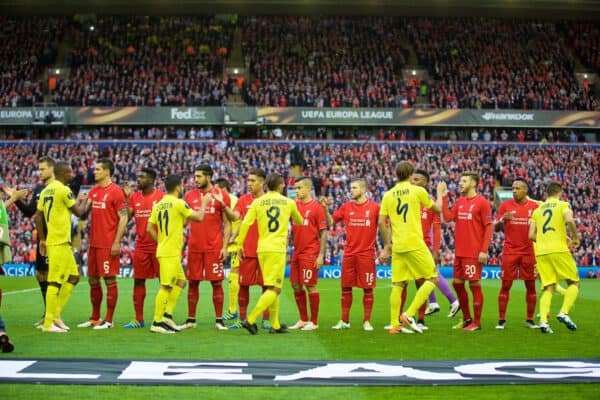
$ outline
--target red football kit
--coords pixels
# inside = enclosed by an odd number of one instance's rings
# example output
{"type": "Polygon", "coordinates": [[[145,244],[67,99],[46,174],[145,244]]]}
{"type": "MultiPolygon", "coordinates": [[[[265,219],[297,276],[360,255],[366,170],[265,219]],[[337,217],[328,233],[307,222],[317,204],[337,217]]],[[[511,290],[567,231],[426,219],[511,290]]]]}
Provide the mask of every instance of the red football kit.
{"type": "Polygon", "coordinates": [[[375,244],[377,236],[378,221],[380,206],[371,200],[367,200],[365,203],[359,204],[353,201],[343,204],[332,216],[335,223],[343,221],[346,229],[346,243],[342,263],[342,272],[341,281],[342,287],[374,288],[376,284],[375,257],[375,244]]]}
{"type": "Polygon", "coordinates": [[[158,277],[160,269],[156,255],[156,250],[157,244],[147,233],[147,224],[154,204],[158,203],[165,193],[155,188],[151,193],[145,195],[142,191],[135,192],[129,197],[128,206],[133,212],[133,216],[135,220],[136,234],[136,243],[132,261],[134,273],[134,279],[152,279],[158,277]]]}
{"type": "Polygon", "coordinates": [[[498,221],[508,212],[513,214],[512,219],[503,221],[505,238],[504,242],[501,272],[501,280],[514,280],[518,279],[529,280],[536,280],[535,268],[536,264],[532,241],[528,238],[529,226],[529,221],[534,210],[538,207],[537,203],[528,199],[521,203],[516,202],[513,198],[503,202],[498,210],[497,217],[498,221]]]}
{"type": "MultiPolygon", "coordinates": [[[[262,275],[258,261],[257,255],[258,235],[258,229],[256,221],[250,228],[243,244],[244,256],[239,265],[239,282],[240,286],[263,285],[262,275]]],[[[252,194],[248,194],[241,196],[236,204],[235,211],[239,212],[241,216],[239,220],[243,220],[249,209],[252,203],[257,198],[252,194]]]]}
{"type": "Polygon", "coordinates": [[[123,190],[117,185],[111,182],[108,186],[104,187],[97,185],[90,190],[88,197],[91,201],[90,225],[90,246],[88,256],[88,276],[103,277],[115,276],[119,274],[120,262],[119,255],[113,256],[110,255],[111,248],[117,233],[119,221],[119,212],[127,208],[127,204],[123,190]]]}
{"type": "Polygon", "coordinates": [[[192,190],[185,195],[184,199],[191,208],[196,211],[200,210],[203,197],[212,195],[211,193],[221,194],[224,204],[223,206],[213,198],[205,207],[205,214],[202,222],[191,222],[190,231],[188,241],[188,259],[186,275],[188,280],[199,281],[204,280],[215,281],[224,279],[223,266],[220,256],[220,252],[223,247],[223,215],[224,209],[231,205],[228,193],[219,188],[214,186],[207,191],[203,191],[199,189],[192,190]]]}
{"type": "Polygon", "coordinates": [[[292,283],[299,283],[306,286],[316,286],[318,279],[318,271],[315,266],[315,262],[320,252],[320,231],[327,228],[327,220],[325,212],[322,205],[317,200],[313,199],[306,204],[299,200],[296,200],[297,207],[304,220],[303,225],[292,225],[293,238],[294,244],[294,252],[291,261],[290,279],[292,283]]]}

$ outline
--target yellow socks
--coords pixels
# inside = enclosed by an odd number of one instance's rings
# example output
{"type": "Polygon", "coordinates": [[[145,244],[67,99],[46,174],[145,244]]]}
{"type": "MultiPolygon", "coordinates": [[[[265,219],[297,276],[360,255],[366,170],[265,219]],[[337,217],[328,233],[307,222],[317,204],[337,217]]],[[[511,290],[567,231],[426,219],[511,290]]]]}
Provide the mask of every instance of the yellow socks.
{"type": "Polygon", "coordinates": [[[435,289],[436,285],[430,281],[425,281],[417,291],[416,295],[411,304],[406,312],[406,316],[412,317],[416,314],[419,308],[428,298],[431,292],[435,289]]]}
{"type": "Polygon", "coordinates": [[[390,296],[390,325],[393,327],[397,327],[399,324],[399,315],[401,304],[401,299],[402,295],[403,287],[395,285],[393,285],[390,296]]]}
{"type": "Polygon", "coordinates": [[[544,290],[540,299],[540,322],[545,323],[549,322],[548,321],[548,315],[550,311],[550,308],[553,294],[552,292],[548,290],[544,290]]]}
{"type": "Polygon", "coordinates": [[[274,290],[270,289],[264,292],[259,299],[257,304],[248,317],[248,321],[250,324],[254,324],[260,315],[276,301],[278,297],[278,295],[274,290]]]}
{"type": "Polygon", "coordinates": [[[165,313],[172,315],[175,307],[182,292],[183,288],[177,285],[174,285],[171,290],[169,294],[169,295],[165,309],[165,313]]]}
{"type": "Polygon", "coordinates": [[[569,285],[565,292],[562,306],[560,312],[565,314],[569,314],[569,312],[575,302],[578,295],[579,289],[576,285],[572,284],[570,285],[569,285]]]}
{"type": "Polygon", "coordinates": [[[46,296],[46,308],[44,322],[43,324],[44,328],[49,328],[53,323],[56,316],[56,312],[58,304],[58,299],[59,287],[52,285],[48,285],[46,296]]]}
{"type": "Polygon", "coordinates": [[[166,308],[169,298],[170,292],[161,286],[159,289],[155,299],[155,309],[154,313],[153,322],[158,322],[162,321],[166,308]]]}
{"type": "Polygon", "coordinates": [[[239,272],[229,272],[229,291],[228,295],[229,299],[229,312],[232,314],[237,311],[238,302],[239,282],[239,272]]]}

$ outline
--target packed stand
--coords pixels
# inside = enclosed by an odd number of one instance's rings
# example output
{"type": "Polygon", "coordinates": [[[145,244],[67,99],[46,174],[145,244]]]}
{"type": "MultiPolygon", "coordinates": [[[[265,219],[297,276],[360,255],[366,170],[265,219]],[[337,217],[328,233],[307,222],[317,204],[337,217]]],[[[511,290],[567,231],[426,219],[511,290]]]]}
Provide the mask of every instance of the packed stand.
{"type": "MultiPolygon", "coordinates": [[[[92,185],[95,160],[107,156],[114,160],[116,168],[115,180],[120,184],[128,184],[135,189],[135,174],[143,167],[155,168],[161,177],[174,173],[186,175],[185,186],[187,191],[194,188],[192,168],[200,162],[208,162],[222,176],[231,180],[233,193],[246,193],[245,171],[258,166],[284,175],[289,186],[294,184],[289,172],[289,163],[294,160],[301,165],[302,172],[313,176],[316,194],[329,197],[332,201],[332,211],[349,198],[349,180],[358,176],[368,178],[370,198],[379,203],[383,194],[394,183],[393,167],[398,160],[406,159],[411,160],[431,173],[432,185],[443,179],[449,184],[451,205],[457,195],[457,183],[463,170],[478,170],[482,177],[477,191],[490,200],[494,200],[494,189],[497,184],[510,185],[516,176],[526,178],[531,187],[531,198],[542,199],[544,186],[553,179],[561,183],[573,207],[583,242],[575,255],[580,265],[600,265],[600,208],[598,204],[600,181],[600,149],[585,146],[573,147],[558,146],[534,147],[470,145],[449,145],[383,144],[379,143],[347,144],[320,142],[297,144],[250,144],[222,141],[200,144],[169,142],[112,146],[93,144],[49,145],[45,144],[6,146],[0,148],[2,178],[9,186],[33,187],[38,183],[37,158],[42,155],[70,160],[75,171],[82,176],[84,185],[92,185]]],[[[31,261],[35,247],[34,223],[12,209],[11,214],[16,261],[31,261]]],[[[330,230],[327,263],[340,263],[346,236],[342,227],[338,226],[330,230]]],[[[444,224],[441,259],[446,266],[453,263],[454,223],[444,224]]],[[[130,262],[135,242],[134,229],[131,223],[123,240],[122,263],[127,266],[130,262]]],[[[501,233],[495,233],[490,250],[490,264],[499,264],[503,238],[501,233]]],[[[88,239],[85,230],[82,239],[82,255],[85,262],[88,239]]]]}
{"type": "Polygon", "coordinates": [[[233,80],[224,80],[223,75],[233,40],[233,29],[230,24],[211,17],[112,17],[100,17],[94,24],[87,23],[72,31],[73,48],[68,57],[68,63],[71,68],[71,76],[59,80],[52,99],[59,105],[68,106],[219,106],[225,104],[228,93],[232,90],[233,80]]]}
{"type": "Polygon", "coordinates": [[[492,19],[488,18],[424,18],[414,19],[408,24],[409,34],[421,65],[425,66],[434,80],[430,83],[429,92],[430,104],[440,108],[531,109],[554,110],[594,110],[600,107],[598,101],[590,91],[585,91],[575,78],[574,61],[562,35],[558,32],[556,23],[544,21],[492,19]]]}
{"type": "Polygon", "coordinates": [[[270,17],[249,17],[242,20],[243,38],[242,46],[246,64],[254,76],[252,82],[244,84],[243,94],[245,102],[250,105],[266,106],[347,107],[408,107],[416,102],[416,84],[411,85],[402,81],[401,69],[405,65],[408,51],[402,48],[404,33],[399,19],[380,17],[270,17]]]}
{"type": "Polygon", "coordinates": [[[597,23],[591,22],[571,22],[567,27],[567,34],[577,55],[588,68],[592,69],[595,73],[600,73],[600,29],[597,23]]]}
{"type": "Polygon", "coordinates": [[[41,76],[45,68],[54,64],[56,60],[58,44],[62,37],[67,24],[66,18],[50,17],[18,17],[0,16],[0,69],[0,107],[27,107],[43,101],[44,88],[41,76]]]}

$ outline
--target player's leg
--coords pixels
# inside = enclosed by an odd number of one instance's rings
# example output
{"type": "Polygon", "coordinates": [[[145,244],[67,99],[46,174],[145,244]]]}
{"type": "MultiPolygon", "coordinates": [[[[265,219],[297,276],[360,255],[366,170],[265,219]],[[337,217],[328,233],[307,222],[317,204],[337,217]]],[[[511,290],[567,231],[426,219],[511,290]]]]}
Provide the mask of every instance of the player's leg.
{"type": "Polygon", "coordinates": [[[576,324],[569,318],[569,313],[577,298],[580,286],[578,273],[575,261],[569,252],[555,254],[554,257],[558,276],[564,277],[567,281],[568,286],[564,295],[563,302],[559,313],[556,318],[570,330],[576,330],[577,328],[576,324]]]}
{"type": "Polygon", "coordinates": [[[412,302],[407,310],[401,317],[402,322],[408,324],[415,330],[420,333],[424,330],[414,321],[414,317],[420,308],[427,300],[431,292],[435,289],[437,282],[437,272],[435,268],[435,263],[431,254],[424,244],[423,247],[409,252],[403,253],[402,257],[405,261],[408,273],[417,280],[422,280],[423,282],[418,289],[412,302]]]}
{"type": "Polygon", "coordinates": [[[58,296],[58,301],[54,323],[59,327],[66,330],[69,330],[69,326],[65,325],[61,318],[62,311],[69,299],[75,286],[76,286],[79,280],[79,276],[78,267],[70,245],[60,246],[61,255],[61,259],[64,264],[64,268],[61,272],[61,276],[67,277],[67,279],[61,279],[61,285],[58,296]]]}
{"type": "Polygon", "coordinates": [[[341,271],[341,318],[336,325],[331,328],[337,330],[346,329],[350,328],[349,316],[353,300],[352,288],[357,285],[358,261],[357,256],[347,256],[345,255],[342,260],[341,271]]]}
{"type": "MultiPolygon", "coordinates": [[[[438,280],[437,287],[447,299],[450,305],[450,311],[447,317],[454,317],[459,309],[459,303],[450,286],[446,278],[442,275],[440,271],[439,266],[436,266],[436,270],[438,274],[438,280]]],[[[434,294],[434,300],[435,298],[435,292],[431,292],[434,294]]],[[[431,294],[430,296],[430,303],[431,301],[431,294]]]]}
{"type": "Polygon", "coordinates": [[[453,276],[454,276],[453,285],[458,298],[459,304],[463,317],[461,323],[455,325],[453,328],[461,328],[465,327],[472,322],[469,303],[469,297],[465,287],[465,268],[466,264],[463,258],[455,256],[453,276]]]}
{"type": "Polygon", "coordinates": [[[526,299],[526,319],[525,326],[531,328],[538,328],[538,325],[533,320],[537,300],[536,285],[536,262],[534,256],[523,256],[520,268],[520,277],[523,279],[526,290],[525,301],[526,299]]]}
{"type": "Polygon", "coordinates": [[[106,300],[106,313],[104,319],[100,325],[94,327],[93,329],[98,330],[113,328],[113,321],[114,313],[118,299],[118,286],[116,277],[119,275],[120,269],[120,259],[119,255],[112,256],[110,249],[102,249],[104,253],[104,258],[103,267],[99,274],[104,278],[107,293],[106,300]]]}
{"type": "Polygon", "coordinates": [[[501,287],[498,296],[498,323],[495,328],[501,330],[505,328],[506,318],[506,311],[510,295],[510,290],[514,280],[518,278],[518,268],[521,264],[521,255],[516,255],[504,254],[501,266],[501,287]]]}
{"type": "MultiPolygon", "coordinates": [[[[249,315],[247,320],[243,322],[243,326],[252,334],[256,334],[256,321],[260,315],[274,303],[279,295],[280,289],[276,285],[281,285],[283,270],[285,267],[285,254],[273,253],[263,253],[258,255],[259,263],[263,272],[263,282],[266,288],[259,299],[255,307],[249,315]],[[279,266],[281,257],[283,257],[283,264],[279,266]]],[[[270,318],[272,324],[276,323],[276,326],[271,325],[271,329],[279,329],[278,312],[270,318]]],[[[273,313],[273,308],[269,311],[273,313]]]]}
{"type": "MultiPolygon", "coordinates": [[[[42,256],[39,252],[39,248],[36,254],[35,267],[36,271],[35,275],[39,286],[43,301],[44,309],[45,314],[46,296],[48,284],[47,280],[48,276],[48,260],[47,256],[42,256]]],[[[41,328],[44,318],[43,314],[41,320],[34,324],[35,327],[41,328]]]]}
{"type": "Polygon", "coordinates": [[[58,296],[61,285],[61,277],[64,273],[64,270],[61,257],[62,255],[58,248],[61,246],[47,246],[48,262],[49,266],[48,277],[48,287],[46,293],[46,309],[42,331],[46,332],[59,333],[67,332],[66,330],[58,327],[54,324],[54,320],[58,317],[58,296]]]}
{"type": "Polygon", "coordinates": [[[373,327],[370,322],[374,300],[374,289],[376,286],[376,270],[375,261],[372,256],[355,256],[356,261],[355,266],[357,270],[354,286],[357,286],[363,289],[363,330],[368,331],[373,331],[373,327]]]}
{"type": "Polygon", "coordinates": [[[100,314],[100,310],[103,296],[103,292],[100,280],[100,273],[103,261],[102,256],[99,252],[100,249],[90,247],[88,250],[88,281],[90,288],[90,299],[92,307],[91,315],[88,320],[77,325],[78,327],[82,328],[96,326],[101,323],[100,314]]]}
{"type": "Polygon", "coordinates": [[[552,264],[551,255],[536,256],[538,274],[540,278],[542,289],[542,294],[540,298],[540,329],[542,333],[553,333],[553,332],[549,325],[548,320],[552,299],[557,279],[556,272],[552,264]]]}
{"type": "Polygon", "coordinates": [[[310,322],[302,330],[313,330],[318,328],[318,318],[320,303],[320,294],[317,288],[318,278],[318,270],[315,266],[316,258],[308,258],[300,260],[301,277],[307,290],[310,309],[310,322]]]}
{"type": "Polygon", "coordinates": [[[186,277],[188,282],[188,291],[187,295],[188,313],[186,321],[183,324],[178,326],[178,329],[195,328],[196,326],[196,316],[197,306],[199,299],[199,284],[203,277],[202,270],[203,272],[203,257],[201,253],[196,253],[188,252],[186,277]]]}
{"type": "Polygon", "coordinates": [[[223,264],[220,258],[220,252],[205,252],[204,269],[205,267],[204,278],[210,281],[212,289],[212,300],[215,313],[215,328],[219,330],[228,330],[223,323],[223,317],[224,293],[222,283],[224,279],[224,275],[223,264]]]}
{"type": "Polygon", "coordinates": [[[290,262],[290,280],[293,291],[296,304],[299,314],[299,320],[293,325],[288,328],[293,330],[302,328],[309,322],[307,306],[307,299],[306,292],[302,284],[302,278],[301,280],[302,272],[299,258],[294,256],[293,256],[290,262]]]}
{"type": "Polygon", "coordinates": [[[392,286],[389,300],[390,306],[390,328],[389,333],[395,334],[399,332],[401,327],[399,320],[399,316],[402,302],[402,292],[405,291],[407,282],[409,276],[409,272],[404,259],[399,253],[393,253],[391,262],[392,276],[392,286]]]}
{"type": "Polygon", "coordinates": [[[239,280],[239,259],[236,252],[231,252],[229,258],[230,271],[228,277],[228,308],[223,317],[224,320],[230,320],[238,318],[238,308],[239,280]]]}
{"type": "Polygon", "coordinates": [[[154,262],[158,263],[153,253],[144,253],[135,249],[132,262],[134,283],[133,288],[133,301],[135,316],[133,320],[122,327],[127,328],[139,328],[144,327],[144,307],[145,299],[147,294],[146,289],[146,279],[151,279],[157,276],[154,270],[154,262]]]}
{"type": "MultiPolygon", "coordinates": [[[[5,324],[1,316],[0,317],[0,351],[4,353],[12,352],[14,350],[14,346],[13,344],[6,333],[6,329],[5,324]]],[[[2,290],[0,287],[0,303],[1,305],[2,295],[2,290]]]]}
{"type": "MultiPolygon", "coordinates": [[[[417,323],[419,327],[423,330],[427,330],[428,328],[425,323],[424,319],[427,306],[427,299],[419,308],[417,313],[418,317],[417,318],[417,323]]],[[[424,282],[424,279],[419,279],[415,280],[415,285],[417,292],[424,282]]],[[[431,293],[435,292],[434,291],[433,289],[431,293]]]]}

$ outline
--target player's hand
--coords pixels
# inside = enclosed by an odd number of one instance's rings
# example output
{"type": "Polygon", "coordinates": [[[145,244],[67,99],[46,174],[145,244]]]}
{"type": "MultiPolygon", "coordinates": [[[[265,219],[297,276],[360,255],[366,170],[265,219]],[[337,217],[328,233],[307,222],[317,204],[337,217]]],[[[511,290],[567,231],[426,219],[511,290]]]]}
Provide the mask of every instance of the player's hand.
{"type": "Polygon", "coordinates": [[[209,194],[211,195],[205,195],[202,197],[201,204],[202,206],[206,206],[209,202],[213,200],[213,194],[209,194]]]}
{"type": "Polygon", "coordinates": [[[20,190],[12,189],[12,194],[11,192],[10,198],[14,200],[15,201],[20,200],[24,198],[28,195],[29,191],[28,189],[22,189],[20,190]]]}
{"type": "Polygon", "coordinates": [[[241,248],[237,251],[238,259],[241,261],[244,257],[244,252],[243,248],[241,248]]]}
{"type": "Polygon", "coordinates": [[[47,255],[46,242],[45,240],[41,240],[39,243],[39,251],[41,256],[46,257],[47,255]]]}
{"type": "Polygon", "coordinates": [[[221,192],[217,191],[212,191],[211,194],[212,198],[218,202],[221,206],[224,206],[223,196],[221,192]]]}
{"type": "Polygon", "coordinates": [[[322,197],[319,197],[319,202],[323,208],[328,209],[330,202],[328,198],[324,196],[320,196],[322,197]]]}
{"type": "Polygon", "coordinates": [[[391,250],[387,245],[382,251],[379,256],[378,259],[379,263],[383,265],[388,263],[390,257],[391,251],[391,250]]]}
{"type": "Polygon", "coordinates": [[[433,252],[432,255],[435,263],[438,265],[441,263],[441,257],[439,252],[433,252]]]}
{"type": "Polygon", "coordinates": [[[315,263],[315,267],[318,271],[324,264],[324,257],[321,255],[319,255],[316,260],[315,263]]]}
{"type": "Polygon", "coordinates": [[[222,263],[226,258],[228,253],[225,246],[220,251],[219,255],[219,259],[222,263]]]}
{"type": "Polygon", "coordinates": [[[87,201],[88,199],[88,192],[85,192],[81,191],[78,196],[77,198],[77,202],[79,203],[83,203],[87,201]]]}
{"type": "Polygon", "coordinates": [[[572,238],[574,239],[567,238],[567,243],[569,248],[577,249],[580,245],[580,241],[579,238],[572,238]]]}
{"type": "Polygon", "coordinates": [[[488,256],[486,252],[480,252],[478,256],[478,259],[479,263],[484,264],[486,264],[488,260],[488,256]]]}
{"type": "Polygon", "coordinates": [[[502,220],[504,221],[508,220],[512,220],[513,218],[513,212],[506,212],[503,216],[502,220]]]}
{"type": "Polygon", "coordinates": [[[120,253],[120,243],[113,243],[111,247],[111,251],[110,252],[111,256],[118,256],[120,253]]]}
{"type": "Polygon", "coordinates": [[[446,183],[442,181],[437,186],[437,196],[438,198],[443,197],[448,195],[448,189],[446,183]]]}

